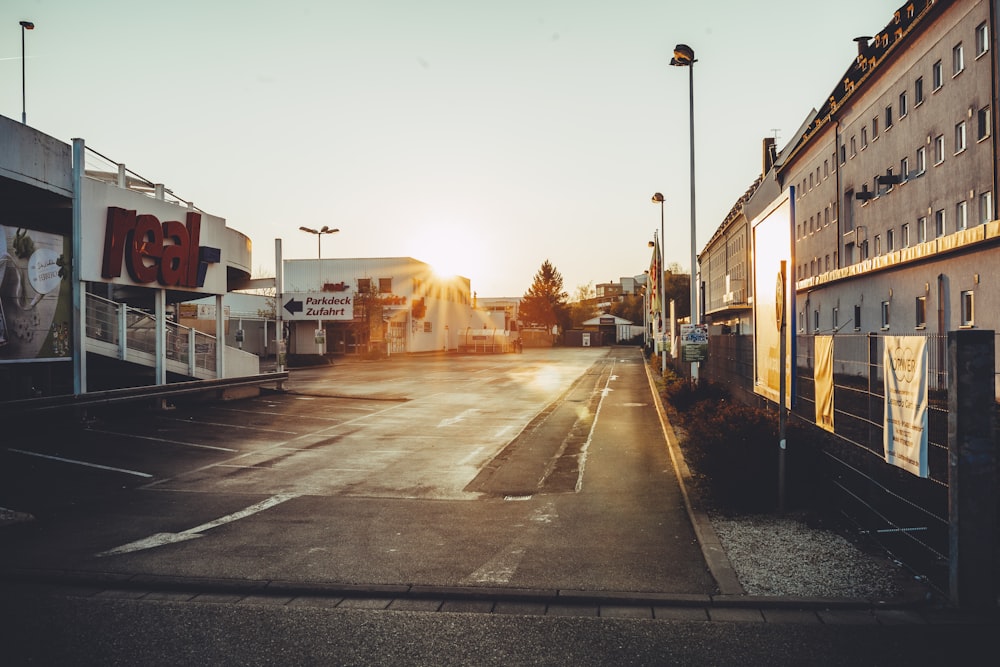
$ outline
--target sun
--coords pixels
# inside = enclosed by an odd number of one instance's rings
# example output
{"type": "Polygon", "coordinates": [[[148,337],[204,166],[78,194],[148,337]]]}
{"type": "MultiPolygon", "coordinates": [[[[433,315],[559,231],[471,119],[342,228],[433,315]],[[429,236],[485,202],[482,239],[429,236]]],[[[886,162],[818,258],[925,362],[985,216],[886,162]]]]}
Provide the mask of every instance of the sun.
{"type": "Polygon", "coordinates": [[[474,240],[470,239],[457,228],[443,225],[439,225],[421,231],[421,239],[413,245],[414,258],[430,265],[434,273],[440,277],[468,276],[467,272],[471,267],[472,249],[476,244],[474,240]]]}

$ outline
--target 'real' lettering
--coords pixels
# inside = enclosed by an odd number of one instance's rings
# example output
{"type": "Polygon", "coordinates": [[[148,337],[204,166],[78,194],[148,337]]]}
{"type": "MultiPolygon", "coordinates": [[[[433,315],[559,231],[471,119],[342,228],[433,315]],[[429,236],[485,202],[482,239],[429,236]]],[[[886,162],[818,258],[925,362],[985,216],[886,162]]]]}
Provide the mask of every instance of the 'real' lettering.
{"type": "Polygon", "coordinates": [[[160,222],[155,216],[147,214],[136,215],[136,212],[109,206],[107,216],[102,273],[102,277],[109,279],[121,277],[123,263],[131,279],[140,285],[156,282],[165,287],[203,287],[209,263],[217,263],[222,259],[219,249],[199,246],[201,215],[195,212],[187,212],[185,225],[178,221],[160,222]]]}

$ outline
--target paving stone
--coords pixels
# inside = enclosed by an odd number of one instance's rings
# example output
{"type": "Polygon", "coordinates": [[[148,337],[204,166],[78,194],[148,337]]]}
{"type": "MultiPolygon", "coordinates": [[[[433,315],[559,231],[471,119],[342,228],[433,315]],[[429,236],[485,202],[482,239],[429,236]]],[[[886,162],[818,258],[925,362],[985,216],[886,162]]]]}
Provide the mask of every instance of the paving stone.
{"type": "Polygon", "coordinates": [[[600,617],[617,618],[636,618],[649,619],[653,618],[653,612],[652,607],[648,606],[626,605],[601,605],[599,611],[600,617]]]}
{"type": "Polygon", "coordinates": [[[244,595],[240,594],[212,593],[202,593],[204,594],[199,594],[191,600],[195,602],[210,603],[236,603],[243,599],[244,595]]]}
{"type": "Polygon", "coordinates": [[[149,593],[141,599],[145,600],[172,601],[188,601],[194,598],[196,594],[191,592],[171,591],[155,591],[149,593]]]}
{"type": "Polygon", "coordinates": [[[495,604],[493,609],[493,613],[498,614],[525,615],[545,615],[547,604],[540,602],[522,602],[500,601],[495,604]]]}
{"type": "Polygon", "coordinates": [[[342,602],[338,605],[338,608],[359,609],[384,610],[393,602],[393,598],[344,598],[342,602]]]}
{"type": "Polygon", "coordinates": [[[443,600],[427,599],[419,599],[397,598],[389,605],[388,609],[399,611],[424,611],[433,612],[438,610],[441,606],[443,600]]]}
{"type": "Polygon", "coordinates": [[[708,613],[704,607],[671,606],[667,607],[656,606],[653,609],[654,618],[664,620],[687,621],[705,621],[709,620],[708,613]]]}
{"type": "Polygon", "coordinates": [[[327,608],[338,607],[345,599],[344,597],[334,596],[300,596],[292,599],[287,606],[296,607],[322,607],[327,608]]]}
{"type": "Polygon", "coordinates": [[[253,594],[243,598],[238,604],[255,604],[277,606],[287,605],[295,599],[289,596],[277,596],[253,594]]]}
{"type": "Polygon", "coordinates": [[[554,603],[548,605],[546,614],[552,616],[598,616],[599,609],[598,605],[569,604],[554,603]]]}
{"type": "Polygon", "coordinates": [[[711,608],[707,611],[711,621],[735,622],[764,622],[764,617],[759,609],[747,608],[711,608]]]}
{"type": "Polygon", "coordinates": [[[494,602],[487,600],[447,600],[442,605],[440,611],[444,612],[461,613],[491,613],[494,608],[494,602]]]}

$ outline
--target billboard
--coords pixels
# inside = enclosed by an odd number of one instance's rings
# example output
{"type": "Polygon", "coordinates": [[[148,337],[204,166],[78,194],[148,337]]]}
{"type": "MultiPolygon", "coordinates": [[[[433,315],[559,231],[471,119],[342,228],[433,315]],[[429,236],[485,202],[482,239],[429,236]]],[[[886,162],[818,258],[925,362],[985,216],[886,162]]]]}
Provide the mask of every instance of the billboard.
{"type": "Polygon", "coordinates": [[[886,462],[899,467],[919,477],[928,478],[929,471],[927,454],[928,440],[927,352],[926,338],[919,336],[884,336],[883,366],[885,406],[884,415],[884,454],[886,462]]]}
{"type": "Polygon", "coordinates": [[[754,352],[754,392],[778,403],[780,388],[780,320],[784,318],[786,345],[786,407],[791,407],[791,398],[794,394],[795,324],[793,228],[794,224],[794,187],[790,187],[751,223],[754,285],[753,304],[754,352]],[[782,260],[785,262],[784,280],[780,280],[782,260]]]}
{"type": "Polygon", "coordinates": [[[71,249],[68,237],[21,227],[0,225],[0,363],[9,363],[42,360],[70,360],[72,353],[72,300],[70,268],[71,249]]]}

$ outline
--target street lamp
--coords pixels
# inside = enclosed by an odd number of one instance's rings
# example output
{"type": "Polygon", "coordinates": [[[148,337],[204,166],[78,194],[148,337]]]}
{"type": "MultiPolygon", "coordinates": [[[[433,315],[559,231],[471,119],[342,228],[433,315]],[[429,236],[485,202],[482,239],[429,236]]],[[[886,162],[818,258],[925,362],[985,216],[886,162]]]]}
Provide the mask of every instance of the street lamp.
{"type": "Polygon", "coordinates": [[[34,26],[33,22],[23,20],[19,22],[22,29],[22,111],[22,124],[26,124],[26,105],[25,82],[25,30],[34,30],[34,26]]]}
{"type": "MultiPolygon", "coordinates": [[[[697,61],[693,50],[689,45],[679,44],[674,47],[674,55],[670,62],[671,66],[687,67],[689,71],[690,164],[690,224],[691,282],[690,286],[691,312],[690,323],[694,325],[698,324],[698,292],[696,280],[697,275],[695,189],[695,154],[693,70],[693,65],[697,61]]],[[[697,383],[698,377],[698,362],[692,362],[691,370],[692,380],[697,383]]]]}
{"type": "MultiPolygon", "coordinates": [[[[298,227],[300,230],[317,236],[318,291],[322,291],[323,287],[322,278],[321,249],[321,240],[323,235],[336,233],[340,231],[336,228],[332,229],[325,225],[319,230],[303,226],[298,227]]],[[[322,319],[317,319],[317,344],[318,354],[322,355],[325,338],[325,334],[321,343],[319,335],[323,330],[322,319]]]]}
{"type": "MultiPolygon", "coordinates": [[[[665,240],[664,231],[664,203],[665,199],[662,193],[656,192],[650,200],[654,203],[660,203],[661,218],[660,241],[658,275],[655,276],[659,292],[660,312],[660,337],[665,336],[666,318],[665,287],[663,283],[664,268],[664,257],[663,244],[665,240]]],[[[661,373],[665,373],[666,369],[666,346],[661,343],[661,373]]]]}

